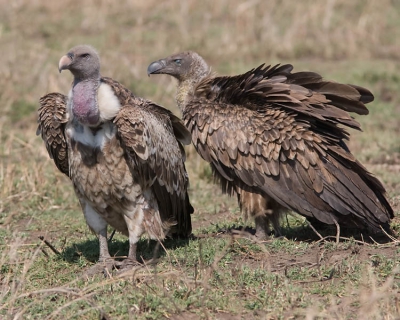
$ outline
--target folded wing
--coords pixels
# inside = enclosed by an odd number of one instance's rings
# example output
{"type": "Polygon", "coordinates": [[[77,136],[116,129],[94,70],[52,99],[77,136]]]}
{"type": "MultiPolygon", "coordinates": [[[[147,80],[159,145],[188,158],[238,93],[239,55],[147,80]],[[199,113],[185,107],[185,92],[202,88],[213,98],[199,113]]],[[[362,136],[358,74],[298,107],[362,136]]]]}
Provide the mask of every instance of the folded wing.
{"type": "Polygon", "coordinates": [[[49,155],[54,161],[55,164],[60,171],[69,177],[68,149],[64,131],[67,120],[68,122],[66,108],[67,100],[67,96],[59,93],[50,93],[40,98],[39,102],[40,106],[38,112],[38,122],[37,135],[40,134],[44,142],[49,155]]]}

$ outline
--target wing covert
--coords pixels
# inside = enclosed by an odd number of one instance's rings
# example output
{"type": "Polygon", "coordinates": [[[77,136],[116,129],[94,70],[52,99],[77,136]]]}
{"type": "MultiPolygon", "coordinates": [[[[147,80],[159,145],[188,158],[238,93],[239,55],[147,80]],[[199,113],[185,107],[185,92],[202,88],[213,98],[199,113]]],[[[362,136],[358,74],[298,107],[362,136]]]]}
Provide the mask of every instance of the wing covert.
{"type": "Polygon", "coordinates": [[[372,224],[379,225],[379,219],[385,220],[384,208],[387,204],[385,199],[367,190],[384,190],[381,184],[368,174],[361,174],[361,166],[350,152],[338,146],[335,137],[321,135],[308,129],[312,126],[305,122],[298,121],[295,115],[278,109],[266,108],[263,113],[231,104],[205,103],[194,100],[185,107],[184,118],[188,127],[192,132],[193,143],[201,156],[212,164],[221,179],[225,179],[225,184],[230,182],[238,186],[262,191],[275,199],[282,205],[326,223],[333,223],[333,219],[340,221],[341,215],[335,217],[332,208],[344,215],[350,214],[360,217],[360,211],[372,224]],[[379,214],[373,212],[377,208],[383,212],[379,214]]]}
{"type": "Polygon", "coordinates": [[[127,159],[132,171],[139,177],[148,181],[141,181],[144,185],[148,184],[152,189],[158,200],[160,213],[163,221],[176,221],[179,229],[176,233],[187,236],[191,233],[191,226],[190,215],[193,211],[187,192],[188,184],[188,177],[184,163],[185,155],[184,150],[175,136],[170,118],[163,113],[152,112],[147,108],[149,102],[139,99],[134,99],[131,104],[123,106],[114,121],[117,127],[119,137],[127,153],[127,159]]]}

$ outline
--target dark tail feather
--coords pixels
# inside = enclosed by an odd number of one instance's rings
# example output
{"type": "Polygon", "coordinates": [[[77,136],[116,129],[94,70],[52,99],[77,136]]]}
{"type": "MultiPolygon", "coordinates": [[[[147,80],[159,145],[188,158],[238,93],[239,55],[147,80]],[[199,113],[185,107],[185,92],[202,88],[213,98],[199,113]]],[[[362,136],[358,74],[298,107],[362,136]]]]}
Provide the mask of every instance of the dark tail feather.
{"type": "Polygon", "coordinates": [[[174,236],[176,236],[180,238],[188,238],[192,233],[191,215],[194,211],[194,209],[191,204],[190,202],[188,193],[186,191],[186,195],[184,200],[180,200],[181,209],[180,207],[178,210],[176,231],[175,229],[174,236]]]}
{"type": "MultiPolygon", "coordinates": [[[[352,162],[339,158],[328,162],[326,167],[333,176],[337,179],[337,184],[331,192],[338,202],[344,202],[346,206],[351,208],[350,215],[338,215],[340,224],[345,225],[353,225],[366,228],[374,232],[379,232],[381,226],[387,228],[394,215],[393,210],[390,205],[385,196],[385,190],[380,181],[371,175],[358,161],[352,162]]],[[[342,206],[337,207],[333,204],[332,207],[339,212],[342,206]]],[[[324,195],[322,193],[321,197],[326,200],[324,195]]]]}

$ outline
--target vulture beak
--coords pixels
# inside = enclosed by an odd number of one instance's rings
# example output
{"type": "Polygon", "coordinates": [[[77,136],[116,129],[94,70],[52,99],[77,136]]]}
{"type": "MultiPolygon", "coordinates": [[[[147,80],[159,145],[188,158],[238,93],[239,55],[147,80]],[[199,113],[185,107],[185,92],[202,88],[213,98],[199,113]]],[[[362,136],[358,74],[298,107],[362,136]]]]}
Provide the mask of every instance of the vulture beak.
{"type": "Polygon", "coordinates": [[[149,65],[147,71],[149,77],[152,74],[157,74],[162,73],[161,71],[166,65],[166,61],[164,60],[160,60],[153,62],[149,65]]]}
{"type": "Polygon", "coordinates": [[[65,55],[60,59],[59,64],[59,72],[61,73],[62,70],[67,69],[70,65],[72,61],[70,57],[67,55],[65,55]]]}

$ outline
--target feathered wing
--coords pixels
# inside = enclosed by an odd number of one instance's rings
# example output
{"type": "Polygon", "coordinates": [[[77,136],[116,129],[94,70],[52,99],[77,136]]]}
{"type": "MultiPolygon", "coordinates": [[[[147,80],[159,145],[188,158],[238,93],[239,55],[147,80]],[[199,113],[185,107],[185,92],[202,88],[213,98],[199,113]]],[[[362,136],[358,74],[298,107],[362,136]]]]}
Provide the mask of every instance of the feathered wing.
{"type": "MultiPolygon", "coordinates": [[[[168,118],[172,125],[173,131],[176,139],[184,145],[189,145],[191,142],[191,135],[183,123],[182,120],[175,116],[171,111],[153,103],[149,103],[148,101],[143,100],[140,103],[141,107],[147,110],[152,113],[163,115],[163,116],[168,118]]],[[[130,90],[123,86],[118,82],[108,77],[103,77],[101,81],[109,85],[112,89],[119,100],[121,105],[123,106],[131,104],[134,99],[137,104],[141,99],[134,96],[130,90]]]]}
{"type": "MultiPolygon", "coordinates": [[[[162,222],[175,224],[173,232],[183,236],[188,236],[191,232],[191,222],[190,215],[193,211],[187,192],[188,184],[188,178],[184,164],[184,149],[175,138],[172,122],[166,110],[145,100],[133,97],[122,107],[114,121],[117,127],[118,135],[127,154],[127,160],[136,177],[142,178],[146,181],[152,181],[151,188],[157,198],[162,222]]],[[[187,141],[185,134],[186,129],[181,132],[187,141]]],[[[180,126],[184,128],[182,122],[180,126]]]]}
{"type": "Polygon", "coordinates": [[[328,81],[324,81],[319,74],[312,72],[303,72],[291,73],[293,65],[277,65],[273,67],[261,65],[257,68],[251,70],[244,74],[231,77],[225,77],[207,78],[198,85],[196,95],[200,98],[206,98],[210,100],[242,105],[248,108],[259,109],[259,104],[264,105],[273,104],[278,107],[286,109],[288,112],[293,111],[301,115],[330,124],[340,124],[360,130],[360,125],[346,111],[361,114],[368,114],[368,110],[364,104],[373,101],[373,95],[365,88],[328,81]]]}
{"type": "Polygon", "coordinates": [[[281,204],[294,210],[307,217],[314,217],[325,223],[333,224],[333,219],[343,224],[366,226],[377,231],[380,225],[386,225],[394,213],[384,195],[385,191],[381,183],[366,171],[364,167],[354,158],[343,141],[349,135],[339,124],[359,129],[359,124],[345,111],[352,111],[365,114],[367,109],[362,102],[372,101],[373,97],[368,90],[354,86],[323,82],[320,76],[314,73],[291,74],[291,65],[264,68],[260,67],[240,76],[209,78],[200,83],[186,108],[183,116],[192,136],[193,142],[201,157],[210,162],[225,186],[238,185],[242,189],[251,188],[258,192],[262,192],[272,197],[281,204]]]}
{"type": "Polygon", "coordinates": [[[59,93],[50,93],[40,98],[39,102],[40,106],[38,110],[38,126],[36,134],[41,136],[44,142],[50,157],[53,159],[55,164],[60,171],[69,177],[68,149],[64,131],[67,121],[67,113],[66,109],[67,101],[67,96],[59,93]]]}

